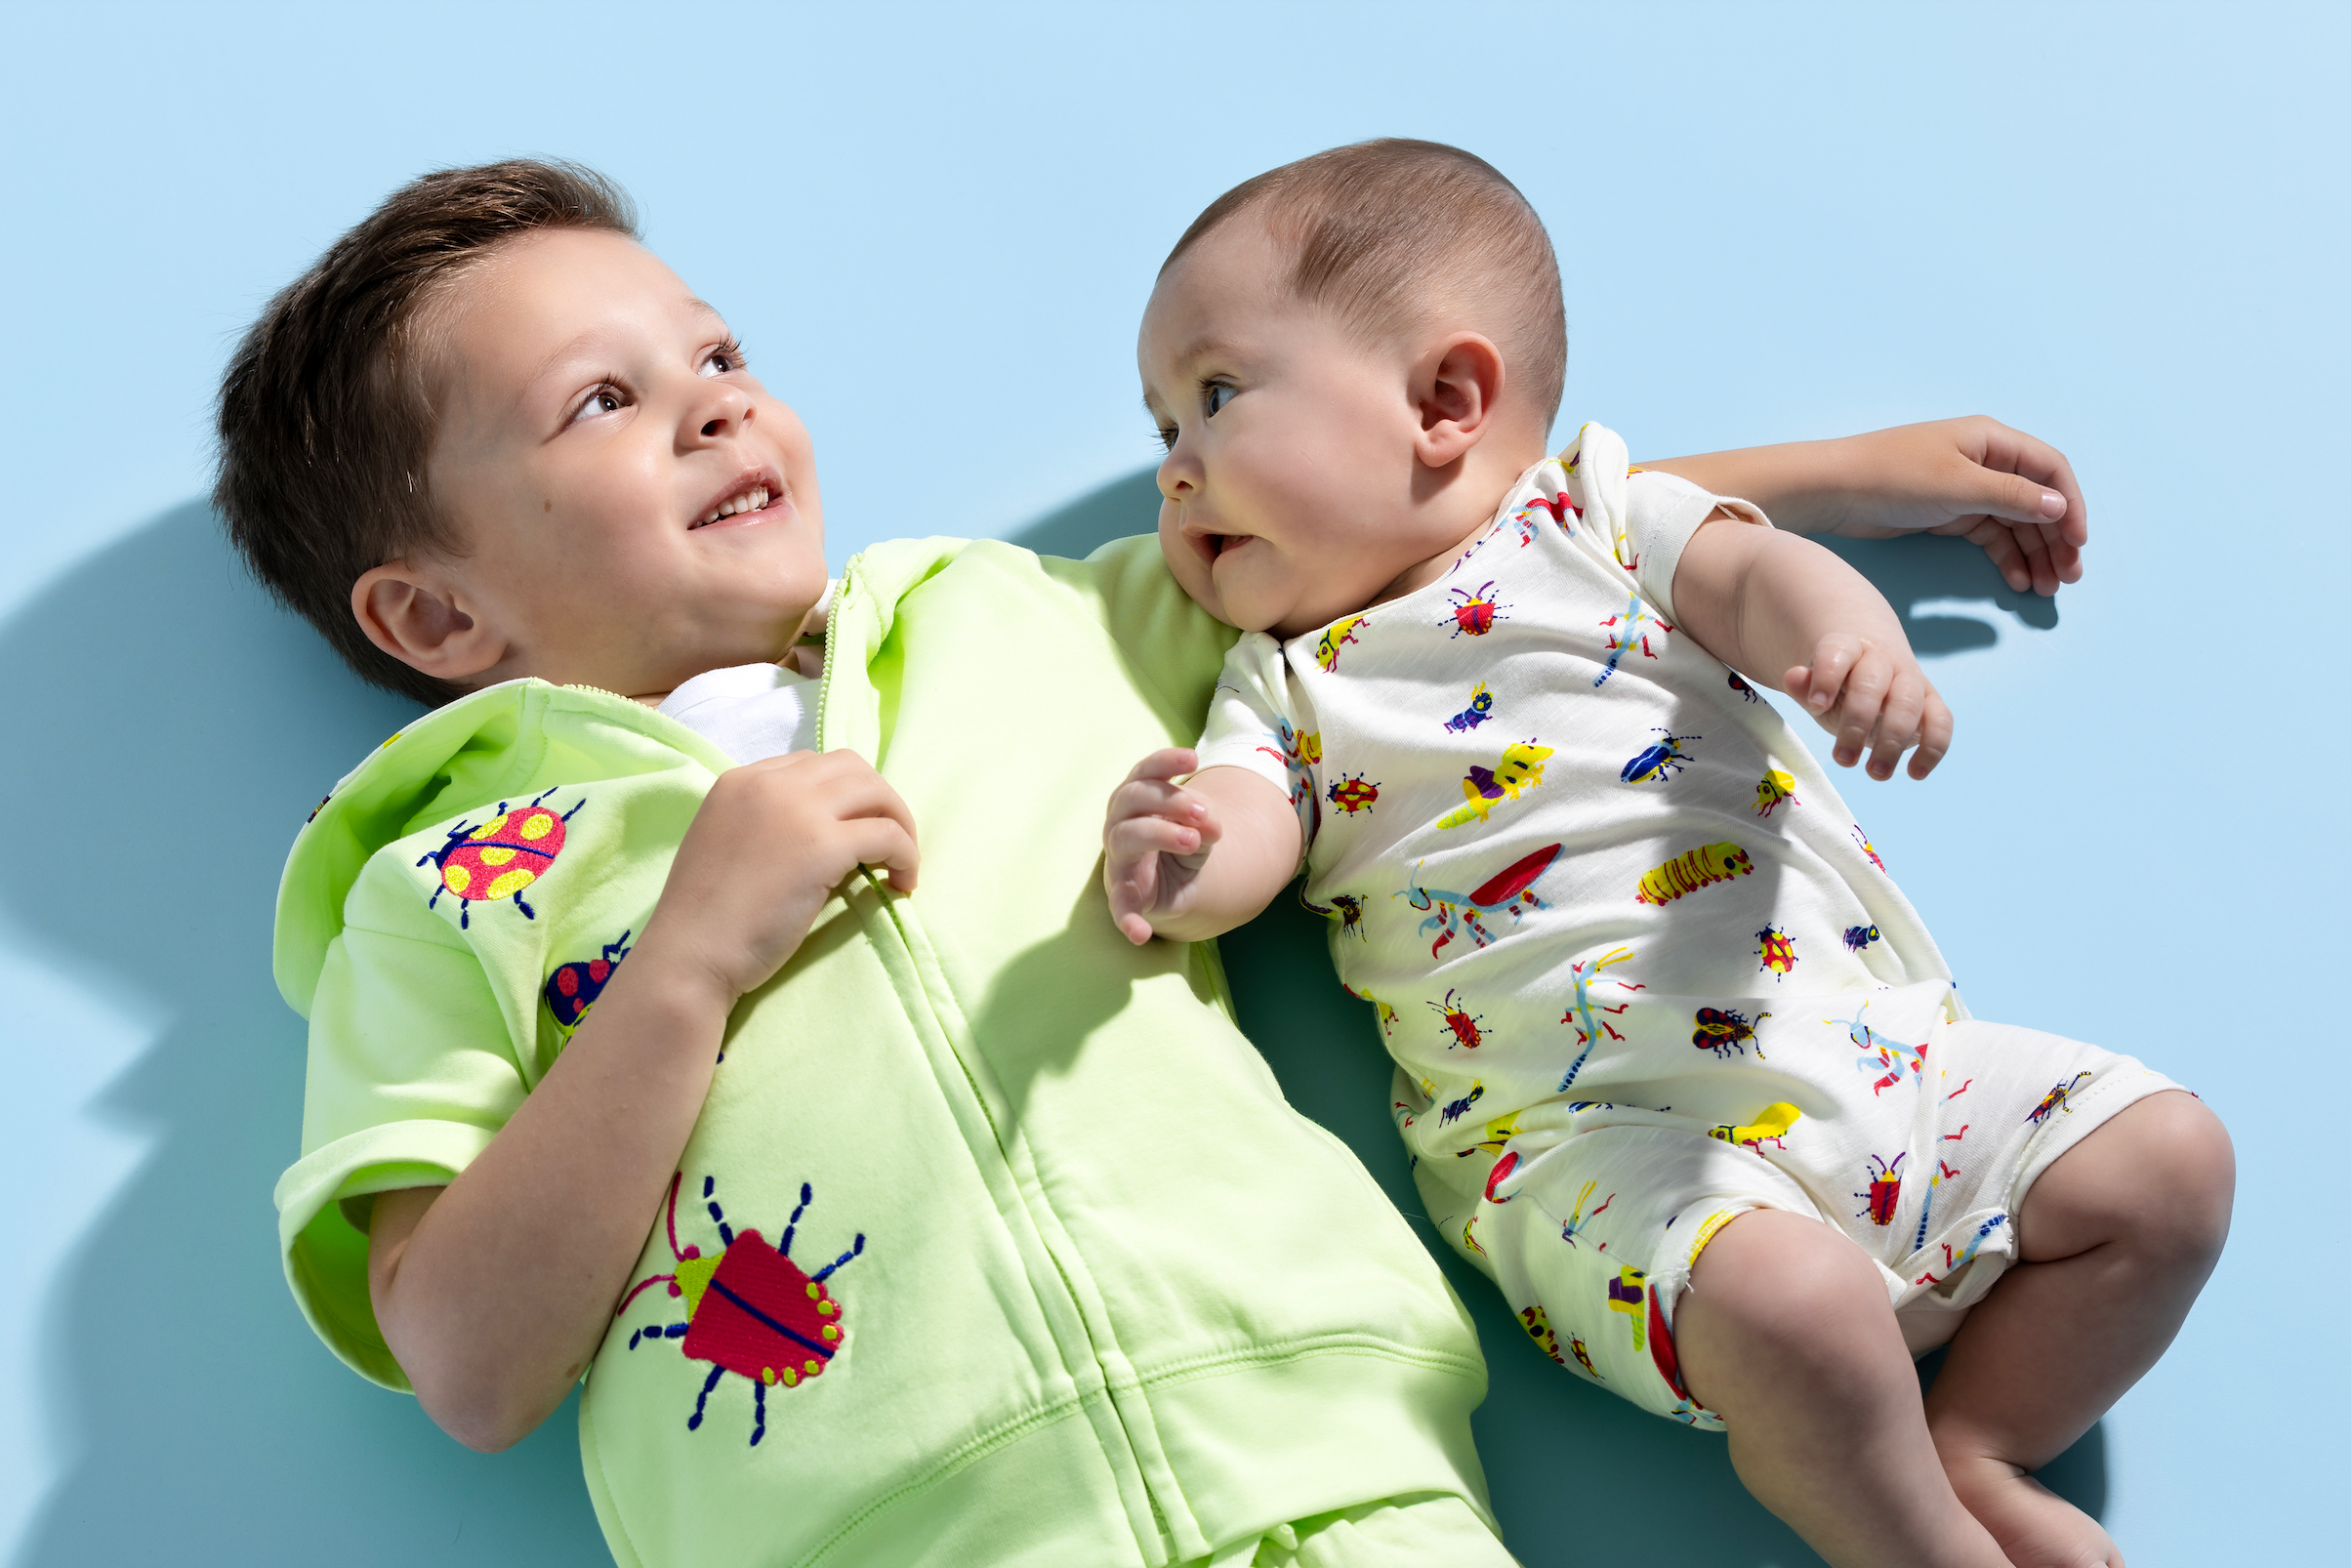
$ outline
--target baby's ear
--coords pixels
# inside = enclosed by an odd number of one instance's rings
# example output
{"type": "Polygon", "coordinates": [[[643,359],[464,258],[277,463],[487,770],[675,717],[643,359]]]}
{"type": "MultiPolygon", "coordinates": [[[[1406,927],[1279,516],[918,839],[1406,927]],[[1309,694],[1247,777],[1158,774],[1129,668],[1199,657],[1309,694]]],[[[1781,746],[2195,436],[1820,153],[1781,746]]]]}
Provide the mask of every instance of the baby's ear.
{"type": "Polygon", "coordinates": [[[1505,378],[1505,365],[1500,350],[1484,335],[1465,331],[1452,334],[1431,347],[1417,365],[1411,391],[1420,415],[1419,457],[1426,467],[1445,468],[1464,456],[1492,432],[1505,378]]]}
{"type": "Polygon", "coordinates": [[[351,588],[351,607],[363,632],[377,647],[427,675],[458,685],[497,664],[507,651],[507,640],[476,608],[453,577],[431,562],[401,560],[375,567],[362,575],[351,588]]]}

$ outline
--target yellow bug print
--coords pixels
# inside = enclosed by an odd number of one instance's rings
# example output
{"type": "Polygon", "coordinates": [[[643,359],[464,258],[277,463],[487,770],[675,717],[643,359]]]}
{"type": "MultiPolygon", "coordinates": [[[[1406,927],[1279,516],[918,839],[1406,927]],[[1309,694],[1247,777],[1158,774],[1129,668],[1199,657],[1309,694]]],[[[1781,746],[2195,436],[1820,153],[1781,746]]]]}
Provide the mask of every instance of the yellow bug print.
{"type": "Polygon", "coordinates": [[[1334,673],[1342,645],[1357,642],[1356,630],[1367,624],[1368,618],[1361,615],[1343,617],[1326,629],[1317,642],[1315,655],[1318,666],[1326,673],[1334,673]]]}
{"type": "Polygon", "coordinates": [[[1785,1149],[1784,1135],[1802,1115],[1797,1106],[1787,1102],[1775,1102],[1757,1112],[1754,1123],[1743,1125],[1726,1124],[1708,1130],[1710,1137],[1737,1145],[1759,1149],[1761,1144],[1768,1141],[1785,1149]]]}
{"type": "Polygon", "coordinates": [[[1703,887],[1753,873],[1753,867],[1750,853],[1734,843],[1720,842],[1692,849],[1649,871],[1640,880],[1635,901],[1662,906],[1703,887]]]}
{"type": "Polygon", "coordinates": [[[1781,804],[1802,804],[1793,795],[1794,779],[1788,772],[1770,768],[1764,772],[1757,784],[1754,811],[1758,817],[1769,817],[1781,804]]]}
{"type": "Polygon", "coordinates": [[[1504,801],[1516,801],[1523,792],[1544,783],[1544,761],[1553,754],[1552,748],[1538,745],[1532,737],[1528,742],[1508,744],[1492,770],[1472,764],[1462,785],[1466,804],[1437,820],[1438,829],[1454,829],[1473,821],[1488,822],[1493,805],[1504,801]]]}

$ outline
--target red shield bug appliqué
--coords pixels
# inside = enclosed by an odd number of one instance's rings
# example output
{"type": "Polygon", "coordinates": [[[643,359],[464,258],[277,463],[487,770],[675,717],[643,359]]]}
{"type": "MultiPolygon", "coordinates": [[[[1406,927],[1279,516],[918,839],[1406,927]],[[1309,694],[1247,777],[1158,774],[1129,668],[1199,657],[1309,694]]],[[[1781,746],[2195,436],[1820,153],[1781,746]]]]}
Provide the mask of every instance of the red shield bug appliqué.
{"type": "Polygon", "coordinates": [[[544,996],[561,1033],[566,1037],[577,1028],[629,950],[630,931],[624,931],[616,941],[602,945],[600,958],[562,964],[551,974],[544,988],[544,996]]]}
{"type": "Polygon", "coordinates": [[[1460,597],[1461,602],[1448,606],[1448,616],[1456,639],[1464,634],[1478,638],[1490,632],[1498,618],[1507,618],[1504,613],[1506,607],[1489,596],[1496,583],[1489,581],[1473,592],[1457,587],[1448,590],[1448,594],[1460,597]]]}
{"type": "Polygon", "coordinates": [[[1899,1168],[1907,1158],[1907,1151],[1896,1155],[1890,1164],[1875,1154],[1867,1157],[1869,1183],[1867,1192],[1853,1195],[1867,1199],[1866,1215],[1874,1224],[1882,1227],[1890,1225],[1898,1205],[1902,1181],[1899,1168]]]}
{"type": "Polygon", "coordinates": [[[617,1318],[647,1287],[666,1281],[669,1296],[685,1300],[686,1321],[633,1331],[627,1346],[633,1350],[642,1341],[679,1339],[685,1358],[713,1362],[686,1424],[690,1431],[701,1426],[708,1397],[728,1371],[752,1382],[756,1411],[749,1444],[756,1447],[764,1435],[766,1388],[779,1383],[789,1388],[820,1374],[846,1346],[842,1305],[827,1290],[825,1281],[864,1251],[866,1236],[858,1232],[851,1247],[812,1275],[804,1272],[789,1257],[797,1224],[813,1198],[806,1182],[777,1246],[768,1245],[758,1230],[732,1231],[713,1196],[715,1179],[705,1176],[701,1195],[722,1241],[720,1254],[706,1259],[696,1245],[678,1245],[675,1210],[681,1173],[673,1177],[667,1216],[669,1245],[677,1260],[674,1272],[652,1275],[633,1286],[614,1312],[617,1318]]]}
{"type": "Polygon", "coordinates": [[[478,827],[462,820],[449,831],[446,845],[420,857],[416,865],[436,864],[441,880],[428,903],[433,908],[442,890],[456,895],[461,905],[461,929],[470,926],[470,903],[510,898],[526,919],[535,919],[535,913],[520,894],[543,875],[564,847],[567,821],[585,803],[585,798],[559,816],[542,804],[553,789],[512,812],[502,801],[495,815],[478,827]]]}

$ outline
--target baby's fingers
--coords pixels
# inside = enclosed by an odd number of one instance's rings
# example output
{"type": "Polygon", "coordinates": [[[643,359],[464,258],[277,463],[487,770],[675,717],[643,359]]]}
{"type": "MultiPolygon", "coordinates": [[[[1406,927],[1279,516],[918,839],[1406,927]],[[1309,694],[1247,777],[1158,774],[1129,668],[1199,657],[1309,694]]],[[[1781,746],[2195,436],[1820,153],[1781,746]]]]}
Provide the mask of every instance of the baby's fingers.
{"type": "Polygon", "coordinates": [[[1949,709],[1932,686],[1927,685],[1920,724],[1920,742],[1907,769],[1914,780],[1924,779],[1950,750],[1954,732],[1954,719],[1949,709]]]}
{"type": "Polygon", "coordinates": [[[1931,689],[1920,673],[1914,668],[1895,672],[1875,726],[1873,751],[1867,765],[1869,775],[1880,781],[1890,779],[1903,752],[1918,740],[1923,707],[1931,689]]]}

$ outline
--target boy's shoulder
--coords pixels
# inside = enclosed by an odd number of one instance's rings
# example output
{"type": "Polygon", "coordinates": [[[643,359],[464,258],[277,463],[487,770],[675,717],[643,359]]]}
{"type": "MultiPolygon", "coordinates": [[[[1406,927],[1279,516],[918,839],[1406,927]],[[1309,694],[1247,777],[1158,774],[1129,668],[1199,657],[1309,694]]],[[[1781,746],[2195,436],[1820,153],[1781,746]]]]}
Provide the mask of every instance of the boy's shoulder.
{"type": "MultiPolygon", "coordinates": [[[[307,1013],[331,943],[343,929],[349,896],[372,858],[426,830],[470,813],[469,830],[480,832],[511,804],[520,827],[537,825],[531,802],[553,789],[685,767],[705,783],[730,763],[713,745],[679,722],[617,694],[524,678],[484,688],[420,716],[386,740],[335,784],[299,830],[280,881],[272,964],[280,992],[296,1011],[307,1013]]],[[[468,846],[452,838],[437,864],[445,881],[453,859],[463,877],[496,869],[472,863],[501,851],[502,839],[468,846]]],[[[516,866],[535,866],[564,830],[554,826],[516,853],[516,866]]]]}

